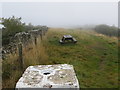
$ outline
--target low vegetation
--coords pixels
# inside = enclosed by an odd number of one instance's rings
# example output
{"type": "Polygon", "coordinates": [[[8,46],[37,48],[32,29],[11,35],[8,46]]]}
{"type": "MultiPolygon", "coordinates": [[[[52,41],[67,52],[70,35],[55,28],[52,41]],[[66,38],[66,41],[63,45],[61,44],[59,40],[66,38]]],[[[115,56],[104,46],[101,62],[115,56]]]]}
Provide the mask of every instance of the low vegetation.
{"type": "MultiPolygon", "coordinates": [[[[27,48],[24,48],[23,51],[24,69],[31,65],[52,64],[64,64],[64,63],[73,65],[76,72],[77,77],[79,81],[81,89],[82,88],[108,88],[106,87],[113,88],[117,88],[118,86],[118,51],[117,47],[118,43],[116,37],[110,37],[100,34],[97,33],[93,31],[78,30],[74,29],[50,28],[52,29],[49,29],[45,36],[44,35],[42,42],[38,37],[37,41],[37,45],[32,44],[32,43],[27,46],[27,48]],[[69,34],[75,37],[78,41],[76,44],[65,44],[61,45],[58,40],[61,39],[63,35],[67,35],[69,34]]],[[[15,54],[10,54],[7,59],[3,61],[3,87],[6,88],[14,88],[16,83],[21,76],[23,72],[19,69],[19,64],[18,55],[17,53],[15,54]]]]}
{"type": "Polygon", "coordinates": [[[100,25],[98,25],[94,28],[96,32],[109,36],[114,36],[118,37],[118,31],[120,31],[117,27],[113,26],[109,26],[104,24],[100,25]]]}
{"type": "Polygon", "coordinates": [[[65,63],[72,64],[74,67],[81,86],[82,88],[86,88],[88,87],[92,88],[103,87],[110,87],[108,88],[118,87],[118,61],[117,38],[115,37],[109,37],[104,35],[98,34],[92,31],[78,30],[72,30],[56,29],[52,29],[46,34],[47,38],[45,42],[44,40],[44,45],[46,49],[47,53],[49,57],[49,60],[53,62],[53,64],[65,63]],[[60,45],[58,42],[58,40],[65,34],[70,34],[75,37],[78,41],[78,43],[74,45],[75,44],[70,44],[60,45]]]}

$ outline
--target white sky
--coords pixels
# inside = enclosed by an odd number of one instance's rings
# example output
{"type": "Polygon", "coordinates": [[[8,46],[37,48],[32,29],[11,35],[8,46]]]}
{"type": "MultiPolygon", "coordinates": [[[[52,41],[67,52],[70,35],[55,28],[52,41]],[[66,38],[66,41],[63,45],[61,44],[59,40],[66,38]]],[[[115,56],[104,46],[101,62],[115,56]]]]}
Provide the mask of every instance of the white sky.
{"type": "MultiPolygon", "coordinates": [[[[17,17],[22,17],[22,21],[26,23],[28,23],[30,22],[35,25],[45,25],[53,27],[58,27],[71,26],[75,26],[89,24],[101,24],[116,25],[117,27],[118,23],[118,3],[116,2],[15,2],[5,2],[3,3],[2,4],[2,17],[10,17],[13,15],[17,17]]],[[[0,8],[1,10],[1,6],[0,4],[0,8]]]]}
{"type": "Polygon", "coordinates": [[[119,0],[16,0],[18,1],[14,0],[0,0],[0,2],[119,2],[119,0]]]}

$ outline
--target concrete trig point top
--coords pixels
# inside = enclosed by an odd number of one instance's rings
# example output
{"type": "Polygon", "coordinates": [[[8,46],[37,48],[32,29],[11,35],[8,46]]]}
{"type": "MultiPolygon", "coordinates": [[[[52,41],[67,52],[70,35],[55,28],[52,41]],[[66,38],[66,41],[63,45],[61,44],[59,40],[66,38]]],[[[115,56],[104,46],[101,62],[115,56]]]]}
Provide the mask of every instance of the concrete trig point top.
{"type": "Polygon", "coordinates": [[[57,65],[41,65],[33,66],[29,66],[24,73],[17,83],[16,86],[16,88],[79,88],[79,84],[76,76],[72,65],[64,64],[59,64],[57,65]]]}

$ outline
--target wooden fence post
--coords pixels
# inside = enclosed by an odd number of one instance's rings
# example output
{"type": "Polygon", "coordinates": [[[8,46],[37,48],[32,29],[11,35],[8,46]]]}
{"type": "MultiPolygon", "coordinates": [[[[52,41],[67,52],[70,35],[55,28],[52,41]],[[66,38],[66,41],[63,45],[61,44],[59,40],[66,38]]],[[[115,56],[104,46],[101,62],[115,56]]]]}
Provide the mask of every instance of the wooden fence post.
{"type": "Polygon", "coordinates": [[[43,35],[45,35],[45,30],[43,30],[43,35]]]}
{"type": "Polygon", "coordinates": [[[23,71],[24,66],[23,57],[22,47],[22,43],[20,43],[19,42],[18,47],[19,58],[20,66],[21,70],[23,71]]]}
{"type": "Polygon", "coordinates": [[[37,37],[35,35],[34,39],[35,37],[35,41],[34,42],[36,46],[37,44],[37,37]]]}
{"type": "Polygon", "coordinates": [[[41,31],[41,35],[40,33],[41,39],[42,41],[42,29],[41,31]]]}

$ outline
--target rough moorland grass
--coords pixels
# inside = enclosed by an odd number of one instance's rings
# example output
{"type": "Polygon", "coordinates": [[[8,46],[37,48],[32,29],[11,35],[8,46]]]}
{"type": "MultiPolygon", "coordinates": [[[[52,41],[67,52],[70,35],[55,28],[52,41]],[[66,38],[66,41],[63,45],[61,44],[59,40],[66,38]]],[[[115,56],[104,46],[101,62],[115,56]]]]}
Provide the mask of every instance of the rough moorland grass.
{"type": "Polygon", "coordinates": [[[47,34],[46,36],[47,36],[45,40],[44,41],[44,45],[46,48],[47,53],[50,61],[54,64],[66,63],[74,65],[75,70],[80,83],[80,85],[82,88],[91,87],[89,88],[104,87],[108,88],[107,87],[111,88],[118,87],[118,59],[117,42],[117,38],[104,36],[103,35],[99,36],[97,35],[100,35],[92,31],[77,30],[73,30],[55,29],[50,29],[47,34]],[[76,44],[67,44],[63,45],[59,44],[59,39],[65,34],[70,34],[75,37],[78,41],[78,43],[76,44]]]}
{"type": "MultiPolygon", "coordinates": [[[[20,69],[20,63],[18,57],[18,53],[14,54],[11,54],[7,55],[7,59],[3,60],[2,65],[3,63],[2,67],[3,65],[3,71],[2,78],[3,76],[2,87],[5,88],[14,88],[16,84],[16,83],[23,73],[20,69]]],[[[42,44],[42,40],[41,42],[40,38],[38,38],[37,45],[35,45],[32,43],[31,43],[26,47],[27,48],[23,47],[23,54],[24,66],[24,70],[29,66],[34,65],[47,64],[51,64],[49,60],[48,62],[48,57],[45,51],[45,49],[42,44]]]]}
{"type": "MultiPolygon", "coordinates": [[[[32,65],[49,64],[63,64],[65,63],[73,65],[75,69],[77,76],[78,79],[80,83],[80,87],[83,88],[108,88],[106,87],[113,88],[118,87],[118,56],[117,43],[117,38],[104,36],[105,35],[98,34],[92,31],[78,30],[68,29],[56,28],[58,29],[52,28],[50,28],[44,37],[42,41],[38,37],[37,44],[37,45],[32,44],[32,43],[27,46],[28,47],[23,49],[23,54],[24,64],[25,70],[28,66],[32,65]],[[66,34],[70,34],[75,37],[78,41],[77,44],[67,44],[63,45],[59,44],[59,39],[66,34]]],[[[19,69],[18,54],[10,54],[7,59],[3,61],[3,69],[4,73],[3,80],[3,87],[6,88],[13,88],[18,80],[21,76],[23,72],[19,69]]]]}

